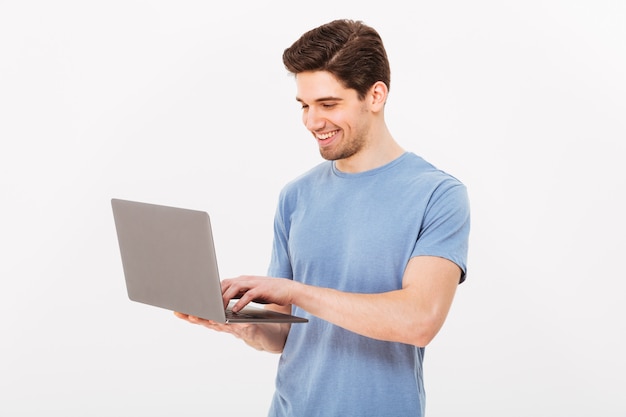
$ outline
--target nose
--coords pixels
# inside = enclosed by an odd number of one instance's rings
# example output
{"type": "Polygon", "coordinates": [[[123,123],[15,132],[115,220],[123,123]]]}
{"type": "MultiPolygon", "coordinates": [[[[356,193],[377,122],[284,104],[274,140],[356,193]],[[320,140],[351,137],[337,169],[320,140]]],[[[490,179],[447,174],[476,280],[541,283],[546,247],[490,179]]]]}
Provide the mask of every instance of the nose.
{"type": "Polygon", "coordinates": [[[320,130],[324,127],[324,120],[320,117],[318,112],[311,107],[309,107],[303,111],[303,122],[305,126],[309,131],[313,131],[320,130]]]}

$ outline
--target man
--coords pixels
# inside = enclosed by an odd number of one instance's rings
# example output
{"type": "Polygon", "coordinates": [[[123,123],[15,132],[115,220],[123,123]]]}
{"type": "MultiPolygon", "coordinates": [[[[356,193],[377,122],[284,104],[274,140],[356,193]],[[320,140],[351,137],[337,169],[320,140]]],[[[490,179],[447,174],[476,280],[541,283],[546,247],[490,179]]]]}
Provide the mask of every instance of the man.
{"type": "Polygon", "coordinates": [[[423,416],[424,412],[424,391],[422,375],[424,348],[442,328],[458,285],[465,279],[470,217],[466,187],[455,178],[437,169],[417,155],[406,151],[393,139],[383,116],[390,85],[390,70],[384,46],[376,30],[357,21],[336,20],[306,33],[282,54],[285,66],[295,77],[304,126],[313,134],[324,161],[285,186],[281,192],[274,222],[274,242],[268,277],[248,276],[222,280],[224,305],[234,298],[240,298],[233,309],[237,311],[252,300],[263,300],[273,310],[307,316],[309,323],[290,326],[285,324],[245,325],[221,324],[176,313],[179,317],[215,330],[230,333],[258,349],[281,354],[270,416],[423,416]]]}

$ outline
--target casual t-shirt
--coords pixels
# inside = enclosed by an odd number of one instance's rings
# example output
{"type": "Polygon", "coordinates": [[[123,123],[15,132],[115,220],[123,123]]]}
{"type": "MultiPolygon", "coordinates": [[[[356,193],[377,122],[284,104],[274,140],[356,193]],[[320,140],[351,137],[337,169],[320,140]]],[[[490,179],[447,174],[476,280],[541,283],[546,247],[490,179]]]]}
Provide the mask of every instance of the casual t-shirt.
{"type": "MultiPolygon", "coordinates": [[[[306,284],[357,293],[378,293],[401,289],[404,268],[412,257],[423,255],[443,257],[457,264],[462,271],[461,282],[465,279],[470,221],[469,203],[466,188],[459,180],[433,166],[417,155],[408,152],[384,166],[365,172],[350,174],[337,170],[333,162],[325,161],[286,185],[281,192],[275,217],[273,250],[268,275],[292,279],[306,284]]],[[[309,323],[292,325],[278,367],[275,392],[269,415],[273,417],[341,416],[345,417],[422,416],[424,411],[424,391],[422,371],[424,348],[406,344],[376,340],[356,334],[313,316],[294,305],[294,313],[309,318],[309,323]]]]}

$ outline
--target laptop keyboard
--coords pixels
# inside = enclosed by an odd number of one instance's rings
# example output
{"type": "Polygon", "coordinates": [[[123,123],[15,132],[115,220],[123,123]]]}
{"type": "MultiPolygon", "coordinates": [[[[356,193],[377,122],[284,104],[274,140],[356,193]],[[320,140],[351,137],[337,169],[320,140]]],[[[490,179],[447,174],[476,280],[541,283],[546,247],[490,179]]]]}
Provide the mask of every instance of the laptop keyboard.
{"type": "Polygon", "coordinates": [[[235,312],[229,309],[228,308],[225,312],[226,319],[241,318],[249,318],[247,319],[255,318],[255,316],[251,314],[243,313],[239,312],[235,312]]]}

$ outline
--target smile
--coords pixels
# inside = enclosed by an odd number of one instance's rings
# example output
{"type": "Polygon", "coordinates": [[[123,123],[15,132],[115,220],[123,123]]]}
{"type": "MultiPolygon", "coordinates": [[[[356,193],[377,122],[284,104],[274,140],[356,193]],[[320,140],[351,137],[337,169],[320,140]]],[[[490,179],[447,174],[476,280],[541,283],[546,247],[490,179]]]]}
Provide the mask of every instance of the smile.
{"type": "Polygon", "coordinates": [[[321,140],[325,140],[328,139],[333,136],[339,131],[337,130],[335,130],[330,132],[322,134],[316,134],[317,139],[321,140]]]}

